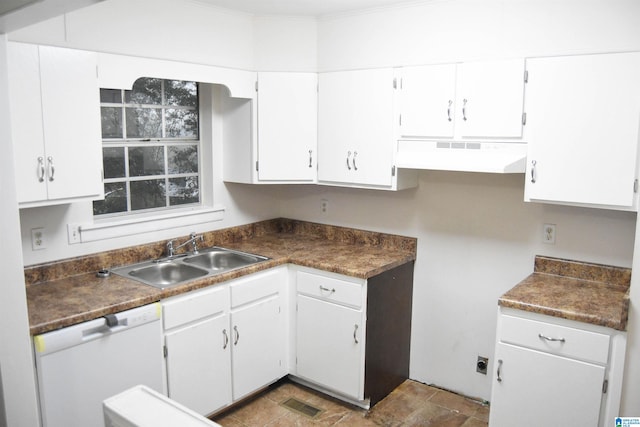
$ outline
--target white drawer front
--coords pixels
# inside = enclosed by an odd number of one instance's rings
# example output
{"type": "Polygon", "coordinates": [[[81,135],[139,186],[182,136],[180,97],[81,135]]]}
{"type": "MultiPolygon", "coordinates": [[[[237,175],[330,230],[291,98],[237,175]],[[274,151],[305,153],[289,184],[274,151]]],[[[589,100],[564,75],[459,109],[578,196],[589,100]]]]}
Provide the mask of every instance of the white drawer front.
{"type": "Polygon", "coordinates": [[[298,293],[305,294],[309,296],[347,305],[358,308],[362,307],[363,293],[363,289],[362,285],[328,277],[299,271],[297,274],[297,289],[298,293]]]}
{"type": "Polygon", "coordinates": [[[276,268],[247,276],[233,281],[231,287],[231,306],[236,307],[266,298],[273,295],[277,295],[283,287],[287,280],[287,273],[286,268],[276,268]]]}
{"type": "Polygon", "coordinates": [[[501,315],[501,330],[499,340],[503,342],[522,346],[555,354],[603,364],[607,363],[608,359],[610,336],[605,334],[577,329],[543,322],[506,315],[501,315]]]}
{"type": "Polygon", "coordinates": [[[162,303],[163,309],[163,314],[164,330],[169,329],[207,317],[221,314],[227,309],[229,302],[229,288],[225,285],[219,285],[203,290],[193,292],[185,295],[172,298],[162,303]]]}

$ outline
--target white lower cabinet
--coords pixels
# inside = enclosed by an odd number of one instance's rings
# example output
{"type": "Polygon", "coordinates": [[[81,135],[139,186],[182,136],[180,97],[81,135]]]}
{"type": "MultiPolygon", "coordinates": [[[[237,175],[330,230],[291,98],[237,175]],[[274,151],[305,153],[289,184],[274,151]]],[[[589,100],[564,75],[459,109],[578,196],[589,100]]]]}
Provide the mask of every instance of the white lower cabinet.
{"type": "Polygon", "coordinates": [[[301,267],[296,268],[295,321],[295,352],[296,362],[291,372],[295,379],[307,385],[367,409],[382,399],[406,379],[409,374],[409,360],[413,274],[413,263],[407,263],[368,279],[361,279],[301,267]]]}
{"type": "Polygon", "coordinates": [[[601,426],[609,425],[618,413],[621,383],[621,371],[626,342],[625,333],[609,329],[542,315],[501,308],[499,315],[491,399],[490,426],[528,426],[558,425],[601,426]]]}
{"type": "Polygon", "coordinates": [[[262,272],[258,281],[251,276],[231,282],[231,322],[233,399],[237,400],[279,379],[287,374],[287,366],[286,359],[288,350],[286,336],[286,318],[283,306],[285,302],[282,290],[287,281],[287,267],[262,272]]]}
{"type": "Polygon", "coordinates": [[[281,308],[281,303],[287,283],[287,273],[286,266],[254,274],[232,281],[167,299],[163,303],[164,334],[167,387],[169,397],[203,415],[211,414],[254,391],[279,379],[286,374],[286,324],[281,308]]]}
{"type": "Polygon", "coordinates": [[[364,317],[361,309],[355,309],[319,299],[298,294],[297,301],[297,372],[299,376],[358,400],[363,400],[364,360],[364,317]]]}

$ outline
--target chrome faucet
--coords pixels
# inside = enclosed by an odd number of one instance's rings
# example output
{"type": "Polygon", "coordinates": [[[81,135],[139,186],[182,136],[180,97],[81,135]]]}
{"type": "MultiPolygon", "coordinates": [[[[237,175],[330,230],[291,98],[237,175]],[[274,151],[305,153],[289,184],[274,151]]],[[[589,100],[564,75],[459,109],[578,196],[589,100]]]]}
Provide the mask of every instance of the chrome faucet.
{"type": "Polygon", "coordinates": [[[203,235],[198,235],[194,232],[192,232],[189,239],[181,244],[174,247],[174,243],[175,239],[169,240],[167,243],[167,258],[171,258],[175,256],[175,251],[191,243],[193,247],[192,253],[197,255],[198,251],[197,242],[199,239],[202,243],[204,240],[203,235]]]}

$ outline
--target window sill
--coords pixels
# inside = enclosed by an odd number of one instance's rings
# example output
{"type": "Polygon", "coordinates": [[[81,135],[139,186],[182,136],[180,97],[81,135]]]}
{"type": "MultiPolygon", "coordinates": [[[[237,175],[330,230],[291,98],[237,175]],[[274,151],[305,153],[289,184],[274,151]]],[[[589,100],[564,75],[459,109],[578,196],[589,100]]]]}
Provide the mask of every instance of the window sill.
{"type": "Polygon", "coordinates": [[[221,221],[224,217],[225,208],[220,206],[189,210],[182,210],[159,215],[113,220],[105,220],[99,221],[89,224],[82,224],[80,227],[80,242],[84,243],[134,235],[155,231],[173,228],[180,226],[190,226],[210,222],[221,221]]]}

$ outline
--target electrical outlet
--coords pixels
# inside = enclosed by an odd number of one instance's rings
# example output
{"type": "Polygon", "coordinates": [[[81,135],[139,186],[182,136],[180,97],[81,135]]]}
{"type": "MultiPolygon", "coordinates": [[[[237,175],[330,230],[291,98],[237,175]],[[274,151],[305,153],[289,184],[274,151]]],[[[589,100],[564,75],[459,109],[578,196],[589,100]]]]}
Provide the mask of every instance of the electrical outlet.
{"type": "Polygon", "coordinates": [[[476,368],[476,372],[486,375],[487,374],[488,362],[488,357],[479,356],[477,357],[476,368]]]}
{"type": "Polygon", "coordinates": [[[67,224],[68,238],[68,243],[70,244],[74,244],[81,243],[81,229],[79,224],[67,224]]]}
{"type": "Polygon", "coordinates": [[[543,234],[542,239],[543,243],[550,244],[555,244],[556,238],[556,225],[554,224],[544,224],[543,229],[543,234]]]}
{"type": "Polygon", "coordinates": [[[31,238],[32,250],[41,250],[46,248],[45,230],[42,226],[37,228],[31,229],[31,238]]]}
{"type": "Polygon", "coordinates": [[[329,205],[329,201],[326,199],[321,199],[321,210],[322,214],[328,214],[329,205]]]}

